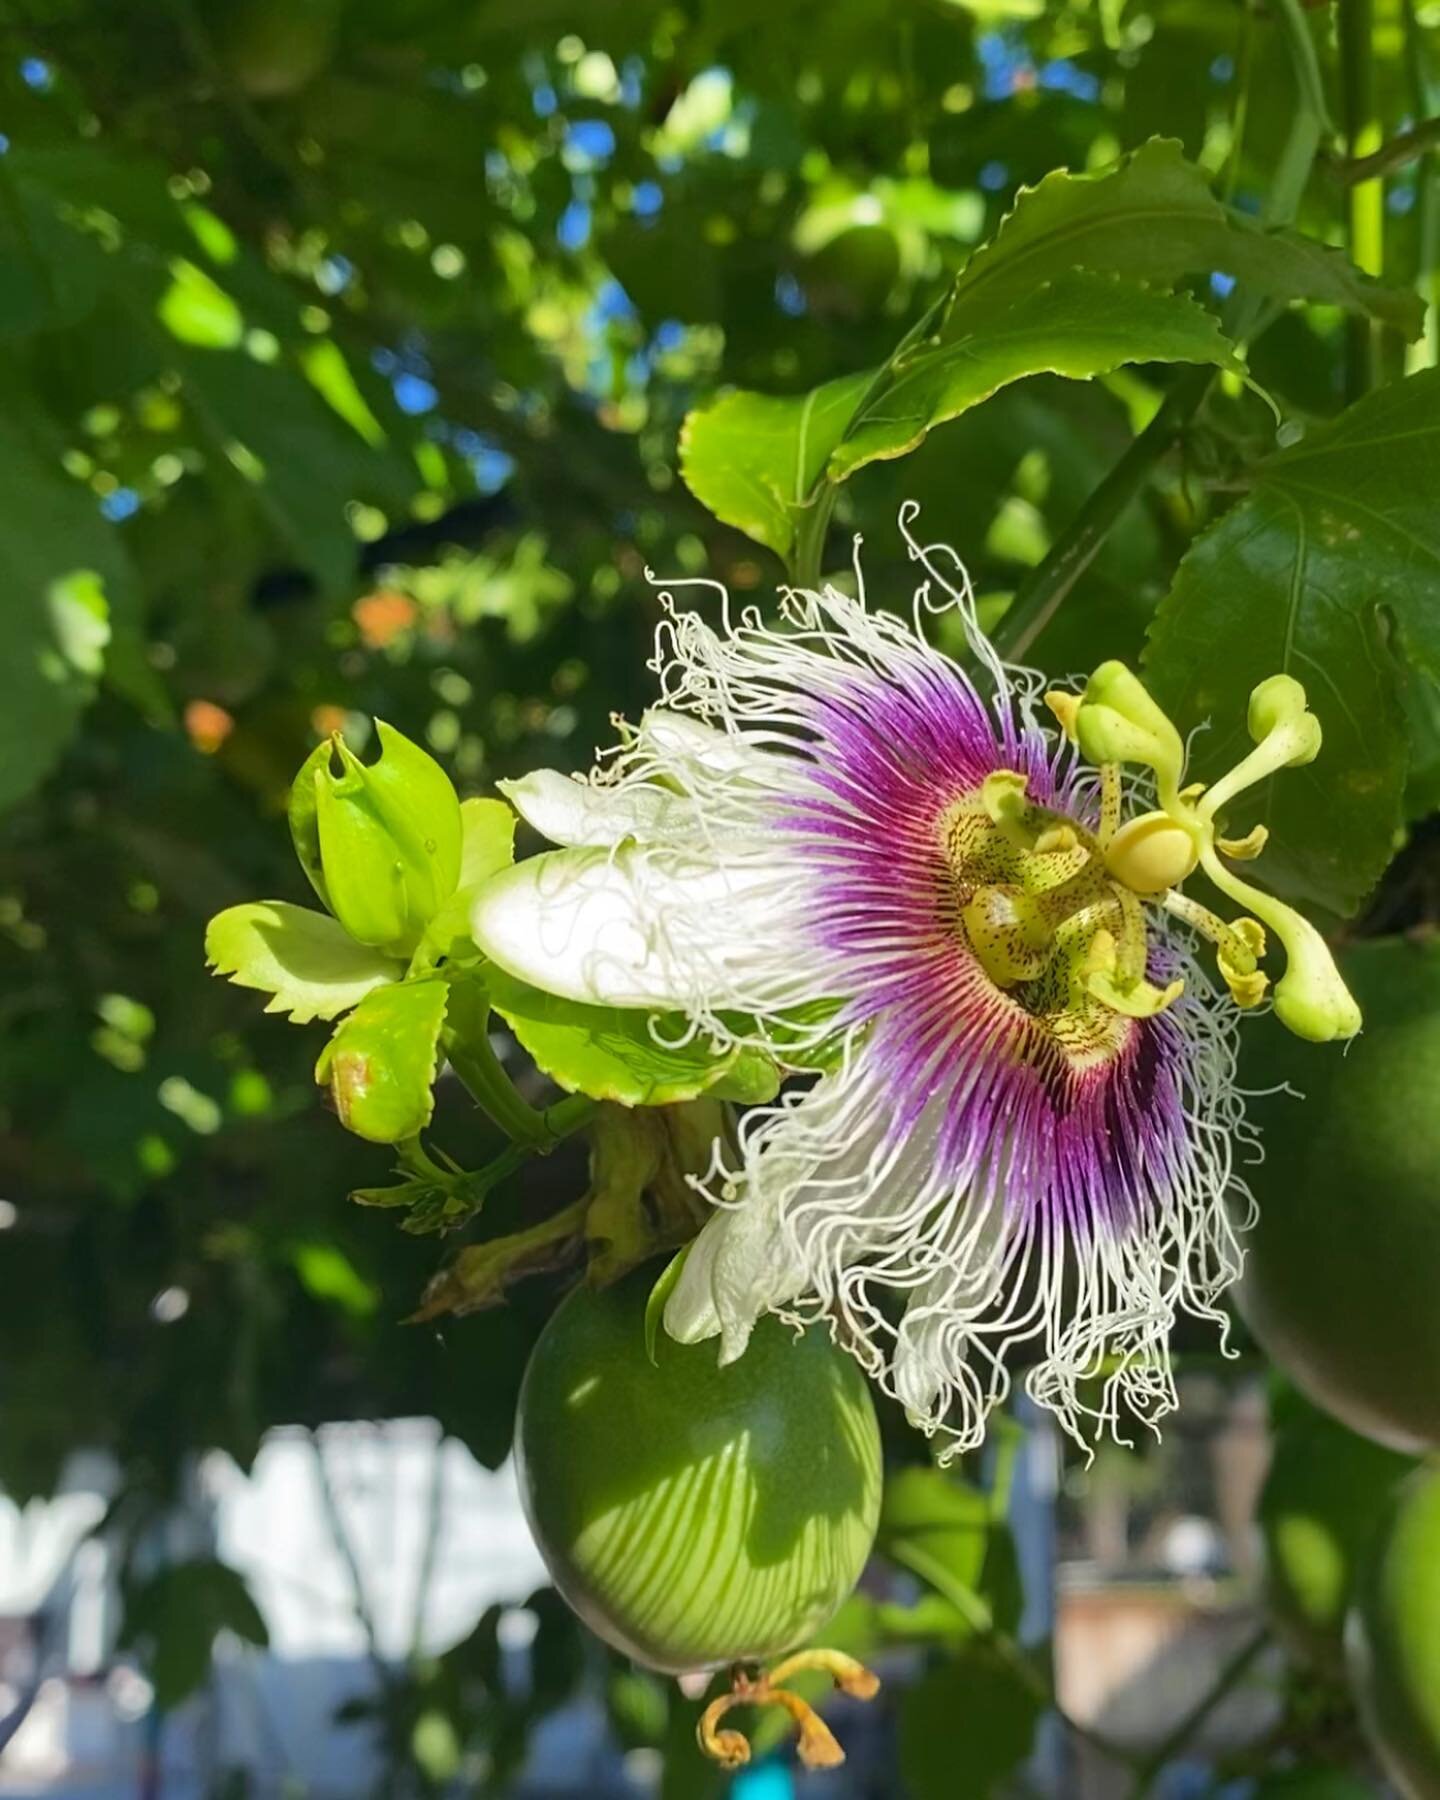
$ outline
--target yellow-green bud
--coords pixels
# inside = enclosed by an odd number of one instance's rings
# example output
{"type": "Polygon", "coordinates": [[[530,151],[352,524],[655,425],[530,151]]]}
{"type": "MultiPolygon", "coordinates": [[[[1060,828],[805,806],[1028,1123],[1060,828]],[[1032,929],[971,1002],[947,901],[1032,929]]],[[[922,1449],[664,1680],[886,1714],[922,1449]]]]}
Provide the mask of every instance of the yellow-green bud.
{"type": "Polygon", "coordinates": [[[382,754],[374,764],[363,765],[338,736],[332,741],[332,753],[313,768],[315,830],[327,904],[346,931],[359,942],[401,957],[414,952],[427,925],[455,890],[460,872],[462,824],[459,802],[449,778],[431,756],[386,723],[376,721],[382,754]]]}

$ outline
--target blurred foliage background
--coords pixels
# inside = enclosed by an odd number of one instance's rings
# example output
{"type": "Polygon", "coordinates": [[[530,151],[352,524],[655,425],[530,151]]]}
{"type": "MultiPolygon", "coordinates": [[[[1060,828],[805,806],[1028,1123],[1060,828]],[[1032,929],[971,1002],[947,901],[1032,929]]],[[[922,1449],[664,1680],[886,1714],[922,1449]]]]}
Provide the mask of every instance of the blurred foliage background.
{"type": "MultiPolygon", "coordinates": [[[[1051,168],[1092,169],[1163,131],[1252,214],[1269,193],[1293,108],[1292,9],[1209,0],[592,0],[6,0],[0,11],[0,552],[6,568],[0,714],[0,1484],[16,1499],[49,1493],[77,1445],[113,1451],[122,1475],[108,1524],[133,1548],[176,1501],[197,1452],[218,1447],[246,1466],[269,1427],[428,1414],[492,1468],[505,1458],[519,1370],[554,1289],[439,1329],[406,1326],[438,1248],[344,1198],[387,1177],[385,1152],[349,1139],[323,1112],[311,1079],[317,1043],[201,971],[204,920],[252,894],[307,900],[282,821],[289,777],[319,736],[342,724],[357,745],[377,714],[431,747],[467,794],[536,765],[587,765],[613,714],[645,705],[657,600],[646,575],[715,574],[740,596],[767,596],[784,571],[765,549],[711,519],[679,479],[676,436],[686,411],[728,382],[785,394],[879,362],[1014,200],[1051,168]]],[[[1088,383],[1033,378],[970,412],[900,464],[875,463],[843,489],[838,522],[866,532],[872,594],[909,595],[893,518],[904,494],[962,551],[992,618],[1038,565],[1168,391],[1164,370],[1129,370],[1088,383]]],[[[1134,654],[1193,534],[1233,498],[1276,423],[1255,393],[1221,380],[1032,651],[1055,673],[1134,654]]],[[[493,1619],[443,1665],[397,1672],[382,1692],[393,1792],[443,1790],[446,1756],[417,1753],[416,1720],[441,1713],[458,1744],[485,1749],[497,1793],[533,1715],[574,1687],[579,1639],[558,1614],[544,1614],[552,1656],[525,1704],[497,1701],[493,1619]]],[[[1256,344],[1250,365],[1290,421],[1328,418],[1353,394],[1353,330],[1333,307],[1290,309],[1256,344]]],[[[1436,109],[1435,7],[1375,0],[1372,101],[1390,132],[1436,109]]],[[[1424,157],[1397,164],[1385,186],[1382,263],[1400,287],[1434,280],[1437,201],[1424,157]]],[[[540,1214],[584,1180],[579,1151],[561,1151],[496,1201],[512,1220],[540,1214]]],[[[1322,157],[1298,216],[1315,237],[1342,237],[1346,190],[1322,157]]],[[[465,1161],[484,1159],[486,1127],[445,1083],[439,1135],[465,1161]]],[[[616,1703],[638,1743],[665,1737],[669,1702],[641,1680],[616,1703]]],[[[1338,118],[1346,105],[1328,9],[1303,15],[1338,118]]],[[[1434,360],[1434,309],[1427,339],[1378,343],[1393,374],[1434,360]]],[[[208,1618],[246,1634],[243,1597],[217,1590],[208,1618]]],[[[1395,694],[1423,724],[1433,693],[1420,677],[1395,694]]],[[[212,1632],[200,1630],[181,1685],[201,1678],[212,1632]]],[[[153,1588],[133,1630],[155,1642],[153,1588]]],[[[702,1791],[689,1762],[675,1794],[702,1791]]]]}

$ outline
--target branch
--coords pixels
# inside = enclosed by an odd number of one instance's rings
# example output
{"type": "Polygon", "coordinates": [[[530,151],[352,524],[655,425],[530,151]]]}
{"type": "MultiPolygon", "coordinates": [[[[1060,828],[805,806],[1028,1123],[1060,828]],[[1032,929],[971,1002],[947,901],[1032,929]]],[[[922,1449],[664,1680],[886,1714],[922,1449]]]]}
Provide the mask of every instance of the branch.
{"type": "Polygon", "coordinates": [[[1245,1676],[1256,1659],[1271,1643],[1269,1627],[1262,1626],[1246,1640],[1222,1668],[1212,1686],[1140,1764],[1130,1800],[1143,1800],[1152,1793],[1164,1768],[1184,1750],[1194,1735],[1245,1676]]]}
{"type": "Polygon", "coordinates": [[[1387,175],[1422,157],[1428,150],[1440,146],[1440,117],[1426,118],[1412,128],[1397,135],[1368,155],[1334,161],[1330,165],[1334,174],[1347,185],[1360,183],[1387,175]]]}

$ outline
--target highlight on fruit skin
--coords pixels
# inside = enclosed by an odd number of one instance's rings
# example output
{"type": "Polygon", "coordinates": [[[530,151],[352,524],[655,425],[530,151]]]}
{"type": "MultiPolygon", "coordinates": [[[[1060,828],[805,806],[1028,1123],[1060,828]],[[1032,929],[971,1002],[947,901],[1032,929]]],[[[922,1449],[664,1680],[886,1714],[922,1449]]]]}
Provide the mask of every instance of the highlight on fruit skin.
{"type": "Polygon", "coordinates": [[[1272,1408],[1273,1456],[1256,1513],[1264,1550],[1264,1597],[1271,1622],[1291,1657],[1334,1679],[1344,1674],[1343,1627],[1365,1552],[1398,1484],[1414,1469],[1414,1461],[1348,1429],[1288,1389],[1272,1408]]]}

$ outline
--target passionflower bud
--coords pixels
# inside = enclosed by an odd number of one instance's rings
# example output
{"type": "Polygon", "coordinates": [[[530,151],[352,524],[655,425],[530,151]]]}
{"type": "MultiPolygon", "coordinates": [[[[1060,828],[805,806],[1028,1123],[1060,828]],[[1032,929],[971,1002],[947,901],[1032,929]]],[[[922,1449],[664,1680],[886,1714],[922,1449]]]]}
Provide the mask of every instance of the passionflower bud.
{"type": "Polygon", "coordinates": [[[462,830],[460,805],[448,776],[432,757],[384,721],[376,721],[382,753],[376,763],[362,764],[337,733],[312,772],[315,806],[314,821],[326,901],[340,924],[356,941],[402,957],[413,953],[431,919],[455,891],[460,871],[462,830]]]}

